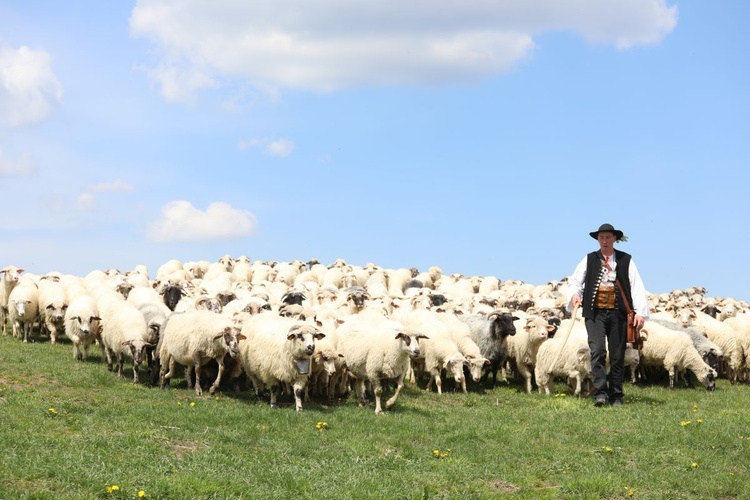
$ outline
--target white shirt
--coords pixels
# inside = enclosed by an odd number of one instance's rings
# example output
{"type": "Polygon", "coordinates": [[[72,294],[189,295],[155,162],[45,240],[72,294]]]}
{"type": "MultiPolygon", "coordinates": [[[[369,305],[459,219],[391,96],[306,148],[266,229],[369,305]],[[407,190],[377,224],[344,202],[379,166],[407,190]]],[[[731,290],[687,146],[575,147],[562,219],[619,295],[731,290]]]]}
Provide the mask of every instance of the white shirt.
{"type": "MultiPolygon", "coordinates": [[[[631,288],[632,306],[636,314],[648,320],[649,315],[649,306],[645,288],[633,259],[631,257],[628,271],[628,275],[631,288]]],[[[585,256],[576,267],[573,274],[568,279],[568,284],[567,288],[568,292],[568,311],[572,311],[570,301],[574,295],[578,295],[582,300],[587,268],[587,256],[585,256]]],[[[610,258],[609,266],[615,271],[616,265],[613,254],[610,258]]]]}

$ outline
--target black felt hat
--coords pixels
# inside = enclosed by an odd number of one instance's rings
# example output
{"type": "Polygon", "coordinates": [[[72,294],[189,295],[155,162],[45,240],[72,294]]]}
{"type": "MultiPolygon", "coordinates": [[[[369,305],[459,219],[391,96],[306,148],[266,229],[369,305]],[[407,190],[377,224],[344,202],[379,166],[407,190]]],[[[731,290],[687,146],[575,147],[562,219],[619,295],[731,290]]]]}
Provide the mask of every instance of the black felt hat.
{"type": "Polygon", "coordinates": [[[610,232],[614,234],[617,241],[621,240],[624,235],[622,231],[616,229],[610,224],[606,223],[601,225],[597,231],[591,232],[589,233],[592,238],[597,239],[600,232],[610,232]]]}

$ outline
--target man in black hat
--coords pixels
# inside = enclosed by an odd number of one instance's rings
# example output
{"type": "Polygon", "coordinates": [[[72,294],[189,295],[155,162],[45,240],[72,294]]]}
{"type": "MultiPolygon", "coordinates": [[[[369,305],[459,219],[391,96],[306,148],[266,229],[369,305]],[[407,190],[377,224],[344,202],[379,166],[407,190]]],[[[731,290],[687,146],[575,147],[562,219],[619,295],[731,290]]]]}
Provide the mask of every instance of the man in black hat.
{"type": "Polygon", "coordinates": [[[569,310],[578,305],[582,305],[582,313],[588,335],[595,392],[595,406],[600,407],[610,404],[616,407],[621,406],[623,397],[624,359],[627,337],[627,312],[622,293],[635,312],[635,327],[640,330],[649,314],[649,309],[645,288],[631,255],[614,249],[614,243],[625,239],[622,231],[616,229],[610,224],[602,224],[597,231],[589,233],[600,244],[600,249],[583,258],[568,281],[569,296],[569,310]],[[610,372],[608,380],[606,369],[607,344],[610,358],[610,372]]]}

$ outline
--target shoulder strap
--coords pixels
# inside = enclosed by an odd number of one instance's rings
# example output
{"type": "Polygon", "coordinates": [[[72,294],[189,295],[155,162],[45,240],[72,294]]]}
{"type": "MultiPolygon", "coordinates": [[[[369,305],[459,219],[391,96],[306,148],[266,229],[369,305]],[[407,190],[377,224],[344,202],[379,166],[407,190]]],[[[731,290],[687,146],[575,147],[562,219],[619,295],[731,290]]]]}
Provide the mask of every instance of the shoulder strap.
{"type": "Polygon", "coordinates": [[[627,312],[629,313],[634,310],[632,309],[625,293],[622,285],[619,280],[620,279],[616,279],[616,284],[618,287],[627,312]]]}

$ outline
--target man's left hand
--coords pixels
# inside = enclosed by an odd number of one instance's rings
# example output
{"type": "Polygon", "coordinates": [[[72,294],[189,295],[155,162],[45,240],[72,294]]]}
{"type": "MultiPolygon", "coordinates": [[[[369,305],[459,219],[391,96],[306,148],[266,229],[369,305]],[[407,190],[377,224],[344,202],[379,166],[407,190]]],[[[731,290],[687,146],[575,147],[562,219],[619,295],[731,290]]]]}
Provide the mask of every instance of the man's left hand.
{"type": "Polygon", "coordinates": [[[637,315],[634,318],[634,324],[636,328],[636,331],[640,331],[643,327],[645,323],[645,319],[643,316],[637,315]]]}

